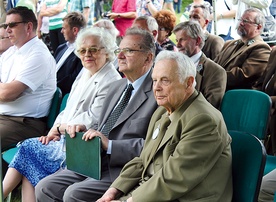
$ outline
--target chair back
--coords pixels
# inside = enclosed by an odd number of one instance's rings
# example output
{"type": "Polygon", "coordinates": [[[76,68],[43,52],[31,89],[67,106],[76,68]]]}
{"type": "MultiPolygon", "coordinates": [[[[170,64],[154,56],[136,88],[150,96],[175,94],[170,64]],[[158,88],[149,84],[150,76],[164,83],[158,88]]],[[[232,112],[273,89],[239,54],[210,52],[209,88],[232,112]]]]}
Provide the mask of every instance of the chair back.
{"type": "Polygon", "coordinates": [[[55,120],[59,112],[62,98],[62,94],[61,89],[57,87],[56,92],[54,94],[49,111],[49,113],[47,117],[47,128],[50,129],[52,127],[55,120]]]}
{"type": "Polygon", "coordinates": [[[236,131],[228,131],[232,139],[231,147],[232,151],[232,166],[233,188],[233,202],[257,202],[260,187],[263,175],[264,168],[266,159],[266,152],[264,147],[260,140],[253,135],[244,132],[236,131]]]}
{"type": "Polygon", "coordinates": [[[230,90],[226,92],[223,98],[221,106],[221,112],[223,116],[228,130],[232,130],[243,131],[254,135],[258,138],[262,140],[265,138],[268,125],[269,118],[271,106],[271,98],[265,93],[260,91],[249,89],[238,89],[236,90],[230,90]]]}
{"type": "Polygon", "coordinates": [[[63,111],[65,109],[67,102],[68,96],[69,98],[69,93],[67,93],[67,95],[66,93],[62,99],[60,106],[59,112],[63,111]]]}

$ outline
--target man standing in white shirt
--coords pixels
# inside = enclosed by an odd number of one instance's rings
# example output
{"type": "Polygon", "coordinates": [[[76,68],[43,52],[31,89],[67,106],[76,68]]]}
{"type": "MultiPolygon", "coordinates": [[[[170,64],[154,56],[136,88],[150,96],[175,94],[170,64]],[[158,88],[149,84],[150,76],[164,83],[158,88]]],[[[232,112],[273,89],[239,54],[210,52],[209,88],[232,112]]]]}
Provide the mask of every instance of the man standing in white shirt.
{"type": "Polygon", "coordinates": [[[6,23],[1,25],[6,31],[13,46],[11,47],[1,55],[0,62],[0,125],[1,147],[4,150],[20,141],[30,137],[41,136],[45,131],[46,127],[45,118],[48,114],[52,98],[56,88],[56,68],[55,61],[45,44],[36,37],[37,20],[32,10],[25,7],[16,7],[9,10],[6,17],[6,23]]]}

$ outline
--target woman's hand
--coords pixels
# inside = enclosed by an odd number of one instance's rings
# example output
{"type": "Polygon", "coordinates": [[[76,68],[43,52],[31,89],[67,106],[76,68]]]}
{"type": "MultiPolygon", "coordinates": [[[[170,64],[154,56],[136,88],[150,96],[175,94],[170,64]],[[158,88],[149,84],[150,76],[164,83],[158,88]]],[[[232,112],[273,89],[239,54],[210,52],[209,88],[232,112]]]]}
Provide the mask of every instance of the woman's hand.
{"type": "Polygon", "coordinates": [[[47,136],[43,136],[39,137],[39,141],[43,144],[47,144],[46,145],[51,141],[53,140],[54,141],[59,141],[60,139],[60,135],[55,127],[52,127],[47,136]]]}
{"type": "Polygon", "coordinates": [[[80,132],[85,131],[87,130],[85,125],[78,124],[76,125],[67,125],[66,130],[66,132],[71,136],[69,137],[74,138],[76,133],[76,132],[80,132]]]}

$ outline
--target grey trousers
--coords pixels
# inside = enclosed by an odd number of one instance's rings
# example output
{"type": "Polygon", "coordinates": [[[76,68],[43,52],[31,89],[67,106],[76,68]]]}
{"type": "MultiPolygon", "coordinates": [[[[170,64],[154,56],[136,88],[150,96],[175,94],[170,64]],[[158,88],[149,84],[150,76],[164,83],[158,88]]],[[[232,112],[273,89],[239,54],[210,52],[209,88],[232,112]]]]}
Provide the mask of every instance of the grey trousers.
{"type": "Polygon", "coordinates": [[[260,202],[273,202],[274,198],[274,194],[276,191],[276,169],[274,169],[274,170],[267,174],[263,177],[258,200],[260,202]]]}
{"type": "Polygon", "coordinates": [[[80,175],[69,170],[65,169],[66,170],[61,170],[43,179],[39,182],[35,188],[36,201],[39,202],[61,202],[59,201],[70,202],[95,201],[101,197],[110,186],[111,184],[110,176],[108,171],[102,172],[101,180],[97,180],[80,175]]]}

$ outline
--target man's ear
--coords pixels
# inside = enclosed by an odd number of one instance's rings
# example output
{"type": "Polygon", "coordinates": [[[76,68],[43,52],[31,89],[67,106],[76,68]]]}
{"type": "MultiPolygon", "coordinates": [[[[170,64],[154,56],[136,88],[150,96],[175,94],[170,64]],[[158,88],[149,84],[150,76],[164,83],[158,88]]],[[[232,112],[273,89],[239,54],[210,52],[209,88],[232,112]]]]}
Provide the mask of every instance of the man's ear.
{"type": "Polygon", "coordinates": [[[77,35],[80,29],[77,27],[73,27],[72,30],[75,36],[77,35]]]}
{"type": "Polygon", "coordinates": [[[152,53],[148,53],[145,61],[148,62],[152,62],[153,60],[153,54],[152,53]]]}
{"type": "Polygon", "coordinates": [[[154,39],[155,39],[158,33],[158,31],[157,30],[153,30],[152,32],[154,39]]]}
{"type": "Polygon", "coordinates": [[[186,86],[187,89],[193,87],[193,85],[195,78],[191,76],[187,78],[187,88],[186,86]]]}
{"type": "Polygon", "coordinates": [[[257,28],[259,31],[262,27],[262,25],[260,24],[259,25],[258,23],[257,28]]]}

